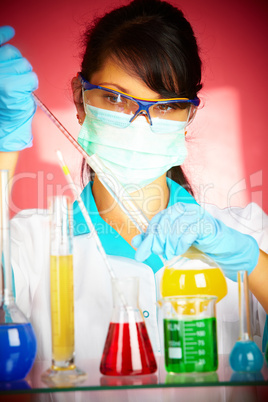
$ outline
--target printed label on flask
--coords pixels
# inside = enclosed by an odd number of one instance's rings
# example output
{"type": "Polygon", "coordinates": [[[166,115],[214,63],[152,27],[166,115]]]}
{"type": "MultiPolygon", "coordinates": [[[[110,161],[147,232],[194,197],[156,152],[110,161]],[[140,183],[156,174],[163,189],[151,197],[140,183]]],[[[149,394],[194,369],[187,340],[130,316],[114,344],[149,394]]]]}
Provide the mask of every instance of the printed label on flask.
{"type": "Polygon", "coordinates": [[[213,317],[197,320],[188,320],[164,319],[164,332],[165,360],[166,370],[169,372],[198,372],[215,371],[218,365],[216,327],[216,319],[213,317]]]}

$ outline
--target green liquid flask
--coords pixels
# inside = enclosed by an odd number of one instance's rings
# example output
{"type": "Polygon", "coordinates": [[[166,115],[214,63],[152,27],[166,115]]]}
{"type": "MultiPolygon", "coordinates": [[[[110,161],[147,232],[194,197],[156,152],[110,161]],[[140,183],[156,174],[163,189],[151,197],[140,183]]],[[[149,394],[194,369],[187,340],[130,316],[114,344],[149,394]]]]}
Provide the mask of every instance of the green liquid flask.
{"type": "Polygon", "coordinates": [[[188,296],[178,296],[174,297],[167,297],[161,300],[160,302],[163,312],[165,367],[167,372],[172,373],[212,372],[217,370],[218,366],[216,323],[215,308],[216,297],[212,296],[200,296],[196,297],[188,296]]]}

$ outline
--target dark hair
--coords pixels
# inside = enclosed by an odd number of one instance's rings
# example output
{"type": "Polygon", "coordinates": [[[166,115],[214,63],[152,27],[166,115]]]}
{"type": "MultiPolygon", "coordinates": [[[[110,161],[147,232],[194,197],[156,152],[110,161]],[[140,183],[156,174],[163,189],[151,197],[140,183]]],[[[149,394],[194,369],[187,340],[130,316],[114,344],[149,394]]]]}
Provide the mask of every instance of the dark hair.
{"type": "MultiPolygon", "coordinates": [[[[165,98],[180,97],[194,98],[202,87],[201,80],[201,62],[195,37],[191,26],[181,11],[164,1],[156,0],[134,0],[128,5],[115,9],[101,18],[96,19],[84,36],[85,51],[81,66],[81,74],[90,81],[92,74],[100,69],[108,58],[113,59],[120,63],[123,68],[127,67],[128,71],[141,78],[148,87],[165,98]]],[[[181,167],[177,166],[168,170],[168,175],[193,194],[193,191],[181,167]]],[[[81,168],[85,168],[85,162],[81,168]]]]}

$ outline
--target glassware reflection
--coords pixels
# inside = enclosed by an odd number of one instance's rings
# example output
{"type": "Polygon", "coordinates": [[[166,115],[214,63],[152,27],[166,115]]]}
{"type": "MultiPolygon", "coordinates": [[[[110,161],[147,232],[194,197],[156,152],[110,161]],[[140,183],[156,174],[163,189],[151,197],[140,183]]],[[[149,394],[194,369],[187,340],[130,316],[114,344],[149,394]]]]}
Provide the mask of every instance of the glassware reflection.
{"type": "Polygon", "coordinates": [[[158,382],[158,378],[156,374],[148,374],[150,375],[132,376],[113,377],[111,376],[101,376],[100,379],[100,385],[105,387],[106,386],[117,386],[144,385],[157,384],[158,382]]]}
{"type": "Polygon", "coordinates": [[[166,377],[165,382],[167,384],[197,384],[206,383],[206,384],[219,382],[218,376],[217,372],[211,372],[207,373],[179,373],[181,374],[173,373],[168,373],[166,377]]]}

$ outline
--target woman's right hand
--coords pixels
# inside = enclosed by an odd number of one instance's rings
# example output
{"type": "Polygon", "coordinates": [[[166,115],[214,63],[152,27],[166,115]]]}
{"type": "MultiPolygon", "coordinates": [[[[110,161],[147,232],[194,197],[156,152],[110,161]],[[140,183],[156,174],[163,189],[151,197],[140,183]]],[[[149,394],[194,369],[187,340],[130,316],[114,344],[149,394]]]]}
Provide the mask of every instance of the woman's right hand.
{"type": "Polygon", "coordinates": [[[152,253],[163,256],[165,260],[170,260],[176,256],[184,254],[188,249],[192,245],[200,251],[205,253],[215,261],[222,269],[226,277],[237,282],[237,271],[241,270],[245,270],[250,274],[258,264],[260,252],[259,247],[255,239],[249,235],[240,232],[226,225],[221,221],[215,218],[199,205],[194,203],[188,203],[178,202],[160,212],[152,218],[147,228],[147,232],[136,236],[132,240],[132,246],[137,248],[135,258],[139,261],[145,261],[152,253]]]}
{"type": "Polygon", "coordinates": [[[36,74],[32,71],[32,67],[28,61],[23,57],[18,49],[9,44],[5,44],[14,36],[15,32],[13,28],[9,26],[2,26],[0,29],[0,151],[5,152],[18,151],[32,146],[32,132],[31,127],[32,119],[36,110],[36,105],[32,96],[32,92],[38,88],[38,79],[36,74]]]}

